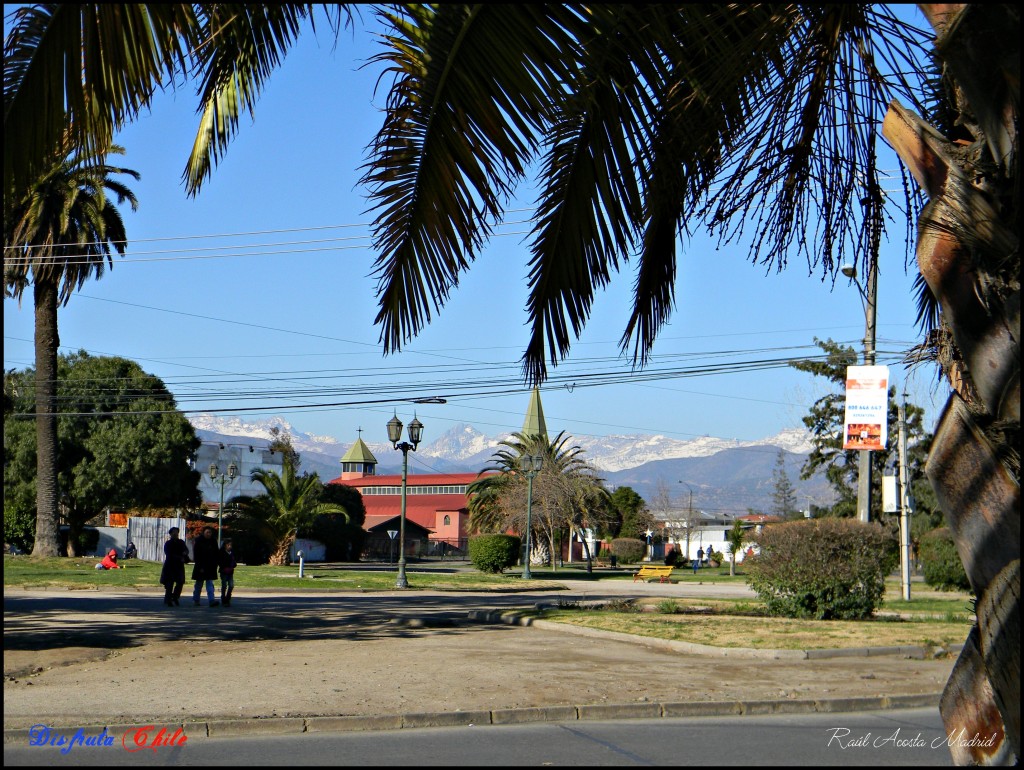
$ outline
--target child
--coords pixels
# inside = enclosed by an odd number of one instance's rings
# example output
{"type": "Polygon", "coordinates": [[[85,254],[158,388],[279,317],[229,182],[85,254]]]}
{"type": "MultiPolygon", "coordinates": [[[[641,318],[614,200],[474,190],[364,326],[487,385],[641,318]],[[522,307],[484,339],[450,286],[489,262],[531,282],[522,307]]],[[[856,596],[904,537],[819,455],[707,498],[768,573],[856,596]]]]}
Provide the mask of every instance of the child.
{"type": "Polygon", "coordinates": [[[223,607],[230,607],[234,583],[233,575],[237,562],[233,552],[233,547],[231,539],[224,539],[219,556],[219,566],[221,581],[221,602],[223,607]]]}
{"type": "Polygon", "coordinates": [[[103,569],[104,570],[119,569],[120,567],[117,562],[117,553],[115,549],[110,549],[110,551],[106,554],[101,562],[96,565],[97,570],[103,569]]]}

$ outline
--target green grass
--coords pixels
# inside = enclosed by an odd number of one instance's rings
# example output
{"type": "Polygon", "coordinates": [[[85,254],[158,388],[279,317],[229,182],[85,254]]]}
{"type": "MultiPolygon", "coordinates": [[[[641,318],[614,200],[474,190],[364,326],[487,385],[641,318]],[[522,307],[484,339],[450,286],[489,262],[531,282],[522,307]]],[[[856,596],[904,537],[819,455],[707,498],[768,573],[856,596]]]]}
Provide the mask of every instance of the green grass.
{"type": "MultiPolygon", "coordinates": [[[[38,559],[26,556],[4,556],[4,587],[66,587],[70,590],[80,589],[115,588],[127,590],[159,586],[160,564],[136,560],[125,561],[122,569],[114,571],[95,570],[98,558],[56,558],[38,559]]],[[[394,589],[397,573],[395,569],[345,569],[336,565],[305,565],[303,579],[298,579],[298,566],[242,565],[236,569],[235,579],[238,586],[325,591],[377,591],[394,589]]],[[[517,573],[498,575],[484,574],[471,569],[454,572],[421,571],[415,565],[406,567],[409,586],[417,589],[462,591],[481,590],[506,591],[523,590],[527,587],[554,590],[566,588],[534,572],[534,579],[527,584],[517,573]]],[[[186,578],[191,577],[190,567],[186,567],[186,578]]]]}

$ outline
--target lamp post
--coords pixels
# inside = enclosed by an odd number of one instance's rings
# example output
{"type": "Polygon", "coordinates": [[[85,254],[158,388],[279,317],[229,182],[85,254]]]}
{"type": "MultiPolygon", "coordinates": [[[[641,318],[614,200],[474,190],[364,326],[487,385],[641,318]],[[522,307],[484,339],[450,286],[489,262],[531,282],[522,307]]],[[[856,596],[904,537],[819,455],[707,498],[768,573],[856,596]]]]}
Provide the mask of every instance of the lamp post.
{"type": "Polygon", "coordinates": [[[692,535],[690,527],[693,520],[692,498],[693,492],[692,487],[686,482],[679,480],[678,483],[682,483],[688,487],[689,493],[688,512],[685,526],[686,530],[686,538],[685,543],[686,549],[685,558],[689,561],[689,547],[691,535],[692,535]]]}
{"type": "Polygon", "coordinates": [[[224,491],[225,485],[231,482],[238,474],[238,467],[233,461],[228,465],[226,474],[221,474],[217,463],[211,463],[209,470],[209,474],[212,481],[220,485],[220,504],[218,510],[218,525],[217,538],[218,548],[221,548],[222,538],[222,519],[224,504],[224,491]]]}
{"type": "Polygon", "coordinates": [[[408,454],[410,450],[415,451],[422,438],[423,425],[415,416],[408,426],[408,432],[409,442],[401,442],[403,423],[395,415],[387,424],[388,437],[396,450],[402,451],[403,457],[399,538],[399,551],[398,572],[395,588],[407,588],[405,548],[405,530],[407,495],[407,480],[408,454]]]}
{"type": "Polygon", "coordinates": [[[531,551],[532,511],[532,485],[534,477],[540,472],[543,464],[543,455],[522,455],[519,459],[520,468],[528,480],[527,518],[526,531],[526,549],[522,579],[532,579],[532,574],[530,568],[531,551]]]}
{"type": "MultiPolygon", "coordinates": [[[[842,274],[852,280],[856,286],[861,297],[865,313],[864,366],[874,366],[876,359],[876,317],[877,295],[877,257],[869,261],[867,288],[865,292],[857,277],[856,267],[852,265],[844,265],[841,269],[842,274]]],[[[872,471],[870,450],[859,450],[858,467],[858,485],[857,516],[860,521],[870,522],[870,504],[872,471]]]]}

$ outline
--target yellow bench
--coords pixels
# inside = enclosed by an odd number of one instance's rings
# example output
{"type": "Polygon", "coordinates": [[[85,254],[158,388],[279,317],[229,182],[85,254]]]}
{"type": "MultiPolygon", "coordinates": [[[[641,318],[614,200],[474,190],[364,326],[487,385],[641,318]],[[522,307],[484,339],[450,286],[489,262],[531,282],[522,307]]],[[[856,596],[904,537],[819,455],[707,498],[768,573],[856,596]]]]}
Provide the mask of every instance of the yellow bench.
{"type": "Polygon", "coordinates": [[[642,566],[638,572],[633,574],[633,582],[640,580],[647,582],[647,578],[658,578],[661,583],[670,582],[670,577],[674,568],[673,566],[664,565],[664,566],[659,565],[657,566],[642,566]]]}

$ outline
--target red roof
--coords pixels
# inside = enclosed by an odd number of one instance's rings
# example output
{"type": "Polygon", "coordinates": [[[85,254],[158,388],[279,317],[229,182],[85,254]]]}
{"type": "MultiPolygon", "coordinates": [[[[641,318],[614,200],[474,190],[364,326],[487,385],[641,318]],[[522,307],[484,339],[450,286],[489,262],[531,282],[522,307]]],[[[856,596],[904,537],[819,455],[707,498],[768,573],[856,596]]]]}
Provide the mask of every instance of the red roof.
{"type": "MultiPolygon", "coordinates": [[[[475,473],[443,473],[441,474],[410,474],[407,478],[407,485],[412,486],[439,485],[457,485],[468,484],[481,478],[495,474],[487,473],[482,475],[475,473]]],[[[391,474],[393,475],[365,476],[349,479],[336,478],[328,483],[341,484],[354,487],[387,486],[401,486],[401,474],[391,474]]]]}

